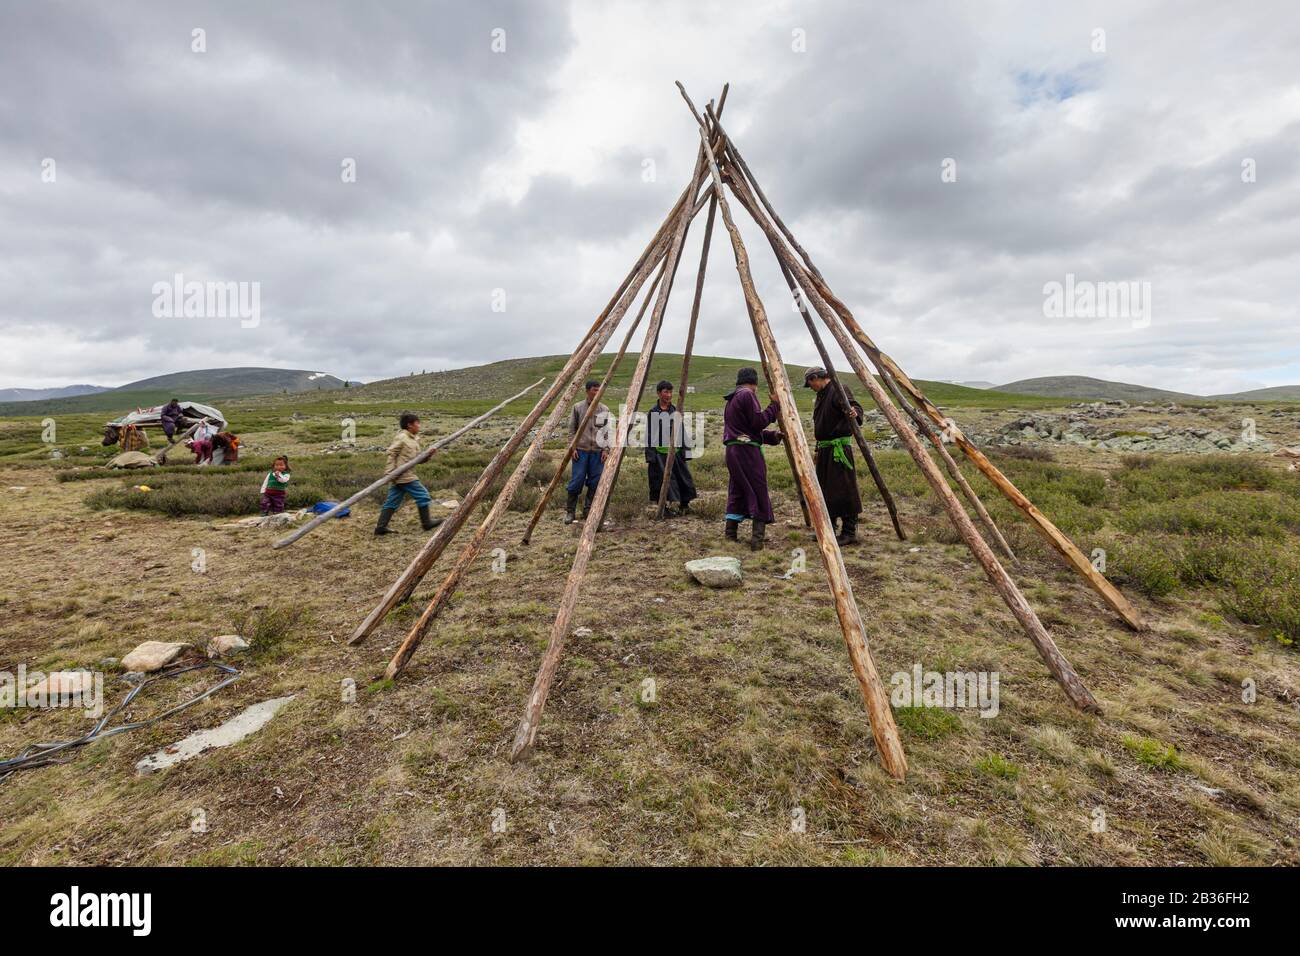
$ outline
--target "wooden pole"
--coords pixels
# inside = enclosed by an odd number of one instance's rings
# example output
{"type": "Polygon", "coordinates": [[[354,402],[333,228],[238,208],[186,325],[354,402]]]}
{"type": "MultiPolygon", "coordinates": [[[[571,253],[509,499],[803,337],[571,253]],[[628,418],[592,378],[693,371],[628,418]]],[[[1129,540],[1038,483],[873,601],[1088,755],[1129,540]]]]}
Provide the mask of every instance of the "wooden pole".
{"type": "Polygon", "coordinates": [[[906,774],[906,759],[887,695],[866,641],[866,632],[820,488],[792,389],[763,306],[755,290],[747,253],[722,188],[721,174],[713,152],[702,129],[702,135],[724,225],[730,237],[739,278],[763,357],[773,376],[784,442],[792,447],[795,476],[809,507],[819,549],[830,581],[842,632],[866,708],[882,765],[896,779],[903,780],[906,774]]]}
{"type": "MultiPolygon", "coordinates": [[[[575,555],[544,655],[523,715],[513,741],[510,758],[512,762],[526,757],[534,746],[541,717],[568,633],[569,624],[594,547],[595,537],[601,524],[626,447],[626,430],[621,429],[600,478],[588,519],[584,524],[575,555]],[[597,516],[602,520],[592,521],[591,515],[597,516]]],[[[669,260],[665,267],[669,280],[661,288],[650,319],[642,349],[628,389],[628,422],[635,417],[658,336],[685,234],[688,220],[683,218],[679,223],[668,254],[669,260]]],[[[697,190],[704,174],[704,153],[700,151],[692,179],[691,195],[697,190]]],[[[713,196],[721,196],[715,182],[713,196]]]]}
{"type": "MultiPolygon", "coordinates": [[[[865,364],[843,325],[809,279],[808,273],[784,245],[776,244],[775,248],[842,349],[860,380],[898,435],[939,498],[955,528],[1013,614],[1017,618],[1069,699],[1079,710],[1100,714],[1100,707],[1059,649],[1029,604],[979,533],[932,460],[865,364]]],[[[774,229],[758,209],[743,182],[733,179],[732,188],[740,202],[769,237],[775,235],[774,229]]]]}
{"type": "Polygon", "coordinates": [[[152,456],[155,463],[161,465],[164,461],[168,453],[178,447],[182,446],[184,442],[191,437],[201,424],[209,422],[209,418],[205,417],[194,423],[175,443],[168,443],[152,456]]]}
{"type": "Polygon", "coordinates": [[[543,513],[551,496],[568,468],[580,437],[594,416],[595,412],[624,356],[633,335],[640,323],[664,273],[662,266],[625,336],[617,354],[611,363],[599,386],[596,398],[590,402],[560,461],[552,478],[535,508],[521,541],[525,545],[530,544],[531,536],[543,513]]]}
{"type": "Polygon", "coordinates": [[[793,277],[778,256],[778,263],[792,295],[832,383],[832,388],[840,395],[856,442],[885,505],[898,539],[906,540],[894,500],[885,483],[870,447],[852,410],[850,397],[846,387],[842,383],[824,343],[814,324],[793,277]]]}
{"type": "Polygon", "coordinates": [[[279,549],[288,546],[307,534],[322,523],[397,477],[429,459],[438,451],[486,420],[511,403],[519,399],[545,381],[544,377],[480,415],[421,451],[415,458],[391,471],[329,510],[315,517],[307,523],[274,543],[272,548],[279,549]]]}
{"type": "MultiPolygon", "coordinates": [[[[717,204],[716,193],[711,200],[707,217],[686,341],[678,387],[678,420],[683,420],[686,401],[689,367],[696,331],[717,204]]],[[[676,419],[670,423],[670,443],[666,457],[665,470],[659,493],[656,516],[660,521],[664,518],[675,459],[678,436],[676,419]]]]}
{"type": "MultiPolygon", "coordinates": [[[[785,239],[803,260],[810,282],[843,323],[880,372],[890,374],[918,405],[944,432],[1009,501],[1026,516],[1066,565],[1074,570],[1135,630],[1146,630],[1146,624],[1136,609],[1092,564],[1090,560],[968,439],[952,419],[945,416],[907,376],[891,357],[881,351],[861,327],[845,304],[832,292],[818,269],[773,208],[734,143],[727,137],[731,155],[753,188],[754,193],[785,239]]],[[[715,118],[713,129],[726,137],[725,130],[715,118]]]]}
{"type": "Polygon", "coordinates": [[[896,404],[908,415],[919,431],[927,437],[938,452],[947,472],[976,512],[989,535],[1013,564],[1019,565],[1019,560],[982,502],[948,451],[941,437],[904,397],[890,375],[881,372],[880,378],[896,404]]]}
{"type": "MultiPolygon", "coordinates": [[[[538,420],[554,402],[566,385],[576,385],[581,381],[576,371],[597,346],[599,339],[587,336],[580,344],[546,392],[503,447],[496,454],[457,508],[438,528],[350,637],[347,643],[354,645],[361,643],[397,605],[408,599],[424,576],[437,560],[518,449],[538,420]]],[[[649,248],[628,278],[634,283],[631,289],[626,281],[620,288],[627,292],[603,311],[592,331],[597,333],[612,332],[661,256],[648,254],[657,251],[661,244],[649,248]]],[[[534,442],[542,443],[546,436],[540,433],[534,442]]]]}

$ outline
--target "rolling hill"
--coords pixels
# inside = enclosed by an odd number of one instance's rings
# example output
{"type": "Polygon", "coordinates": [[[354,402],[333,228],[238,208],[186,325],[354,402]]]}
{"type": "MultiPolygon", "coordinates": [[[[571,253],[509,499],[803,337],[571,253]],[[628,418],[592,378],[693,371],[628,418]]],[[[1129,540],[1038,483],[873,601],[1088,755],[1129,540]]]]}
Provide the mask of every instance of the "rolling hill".
{"type": "Polygon", "coordinates": [[[171,373],[131,382],[117,388],[69,396],[51,396],[45,399],[0,401],[0,415],[18,416],[102,412],[117,412],[164,403],[172,397],[211,402],[223,399],[274,394],[342,390],[345,381],[328,374],[306,370],[256,367],[193,370],[171,373]]]}
{"type": "Polygon", "coordinates": [[[1097,401],[1120,400],[1132,402],[1176,402],[1195,400],[1198,396],[1143,386],[1103,380],[1084,376],[1052,376],[1020,380],[995,387],[997,391],[1058,398],[1068,398],[1097,401]]]}
{"type": "Polygon", "coordinates": [[[0,389],[0,402],[14,402],[37,401],[52,399],[65,398],[97,393],[111,390],[110,388],[92,385],[82,384],[61,387],[40,389],[26,388],[10,388],[0,389]]]}

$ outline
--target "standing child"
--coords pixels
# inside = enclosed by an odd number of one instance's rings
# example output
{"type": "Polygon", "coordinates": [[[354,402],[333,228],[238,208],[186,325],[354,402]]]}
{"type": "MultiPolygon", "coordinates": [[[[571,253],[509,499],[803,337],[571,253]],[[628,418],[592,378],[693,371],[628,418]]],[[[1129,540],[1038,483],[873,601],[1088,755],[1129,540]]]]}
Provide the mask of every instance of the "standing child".
{"type": "Polygon", "coordinates": [[[284,512],[287,486],[291,478],[288,459],[283,455],[274,460],[272,469],[265,477],[260,490],[260,506],[262,515],[277,514],[284,512]]]}
{"type": "MultiPolygon", "coordinates": [[[[407,494],[415,501],[420,517],[422,528],[427,531],[437,527],[444,519],[430,517],[431,496],[416,476],[413,469],[409,469],[393,480],[380,512],[374,533],[379,536],[391,533],[387,525],[407,494]]],[[[399,417],[399,429],[387,451],[386,472],[390,472],[416,458],[420,452],[420,445],[417,437],[420,430],[420,419],[414,413],[406,412],[399,417]]]]}

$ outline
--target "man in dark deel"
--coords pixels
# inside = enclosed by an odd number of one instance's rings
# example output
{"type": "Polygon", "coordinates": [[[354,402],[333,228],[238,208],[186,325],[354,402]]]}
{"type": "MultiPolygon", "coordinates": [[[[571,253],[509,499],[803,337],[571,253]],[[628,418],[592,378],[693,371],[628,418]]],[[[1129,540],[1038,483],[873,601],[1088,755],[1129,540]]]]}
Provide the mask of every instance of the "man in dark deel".
{"type": "Polygon", "coordinates": [[[763,444],[779,444],[784,438],[779,432],[764,430],[777,419],[779,408],[775,396],[769,396],[771,404],[765,409],[761,408],[757,395],[757,371],[749,367],[738,370],[736,389],[725,397],[724,430],[725,459],[729,474],[725,537],[736,541],[740,522],[748,518],[753,520],[751,550],[760,550],[763,546],[766,525],[773,521],[774,517],[768,491],[765,460],[761,449],[763,444]]]}
{"type": "Polygon", "coordinates": [[[658,503],[670,445],[677,447],[673,457],[672,477],[668,487],[667,501],[678,504],[678,515],[687,515],[691,501],[698,496],[685,454],[684,425],[672,401],[673,384],[665,379],[656,385],[658,400],[648,413],[645,455],[648,466],[649,499],[653,503],[658,503]]]}
{"type": "Polygon", "coordinates": [[[833,528],[837,519],[841,520],[842,528],[836,539],[842,545],[855,543],[857,522],[862,509],[855,468],[852,420],[862,421],[863,410],[850,394],[847,408],[839,388],[834,387],[827,371],[819,366],[808,370],[805,376],[805,387],[813,388],[816,393],[813,410],[814,437],[816,444],[816,472],[833,528]]]}

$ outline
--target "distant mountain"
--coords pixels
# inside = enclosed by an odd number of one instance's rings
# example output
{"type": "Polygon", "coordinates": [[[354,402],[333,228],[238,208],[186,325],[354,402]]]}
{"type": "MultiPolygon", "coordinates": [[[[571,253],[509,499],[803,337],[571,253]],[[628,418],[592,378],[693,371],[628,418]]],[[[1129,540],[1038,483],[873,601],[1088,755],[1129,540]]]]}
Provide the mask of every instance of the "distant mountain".
{"type": "Polygon", "coordinates": [[[1200,396],[1137,385],[1109,381],[1083,376],[1053,376],[1021,380],[997,386],[997,391],[1057,398],[1073,398],[1096,401],[1122,400],[1132,402],[1177,402],[1195,400],[1200,396]]]}
{"type": "Polygon", "coordinates": [[[181,393],[200,394],[210,396],[233,397],[288,392],[299,392],[343,388],[345,384],[342,380],[326,373],[306,370],[252,367],[182,371],[140,380],[121,386],[119,391],[172,390],[182,397],[181,393]]]}
{"type": "Polygon", "coordinates": [[[0,402],[21,402],[65,398],[98,393],[111,390],[106,387],[84,384],[44,389],[16,388],[0,389],[0,402]]]}
{"type": "Polygon", "coordinates": [[[1277,386],[1221,395],[1211,396],[1216,399],[1231,401],[1300,401],[1300,385],[1292,385],[1288,386],[1277,386]]]}
{"type": "Polygon", "coordinates": [[[966,387],[984,390],[997,388],[993,382],[982,381],[963,381],[952,383],[966,387]]]}

